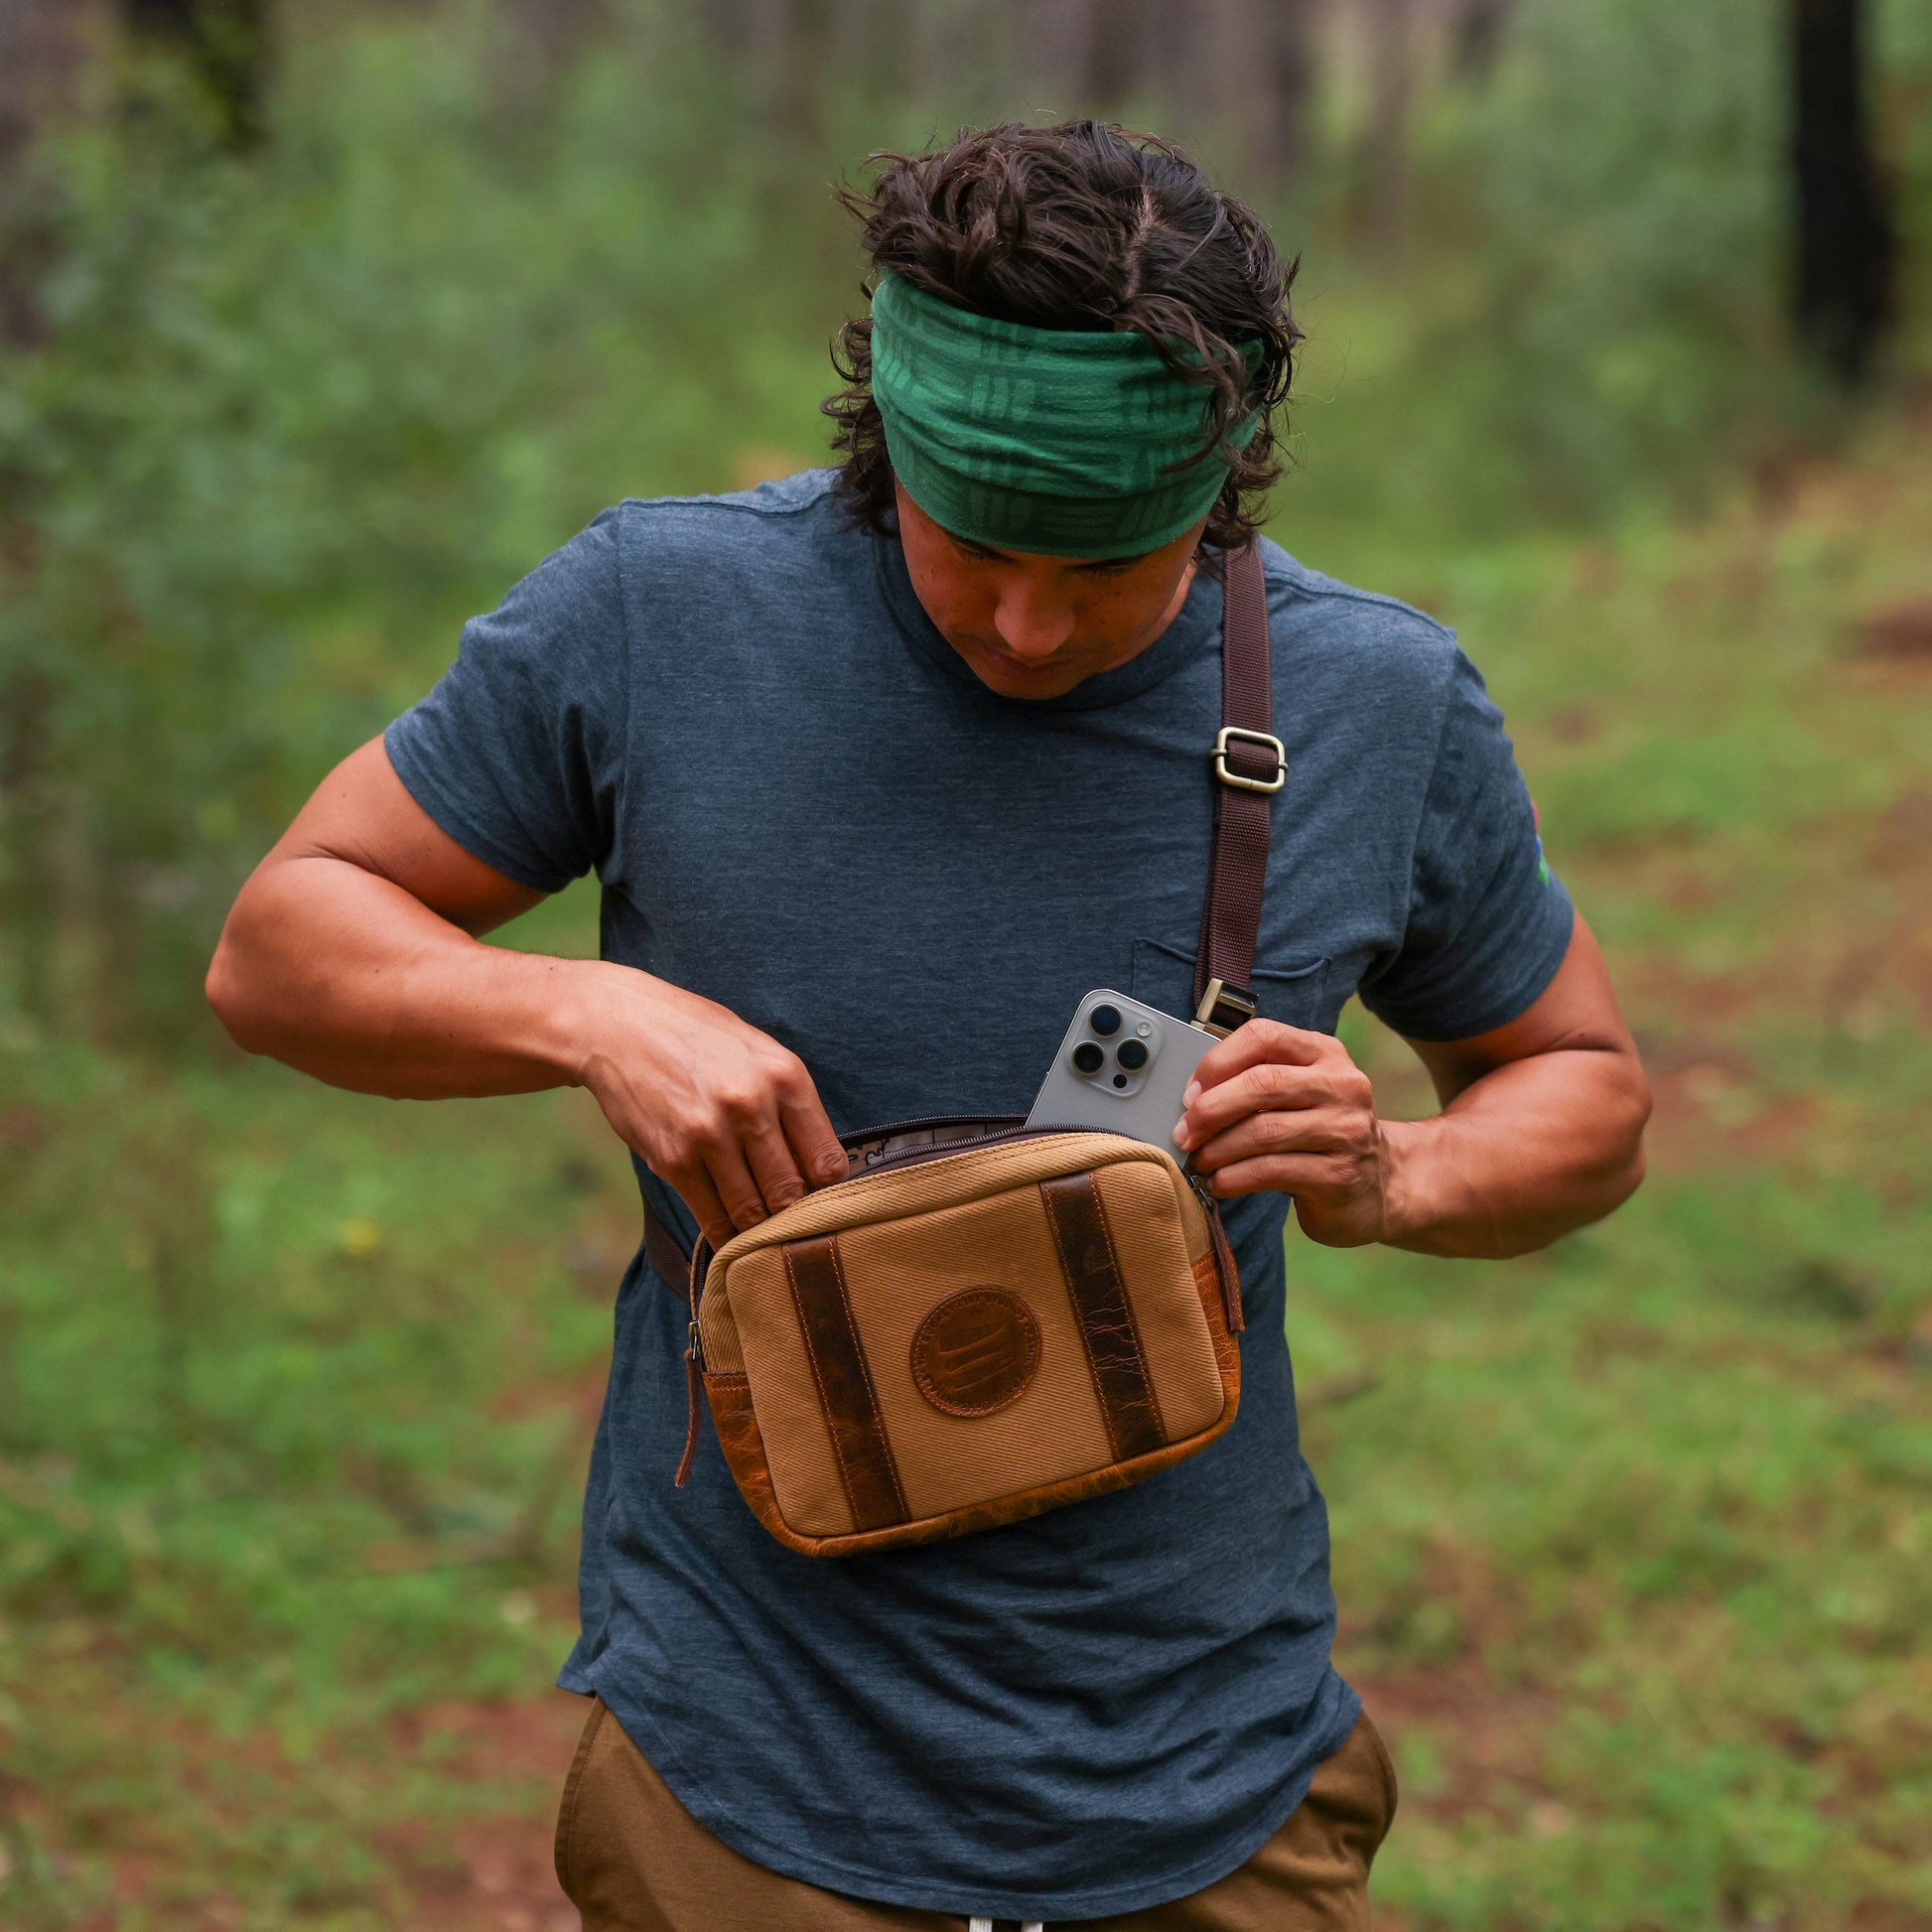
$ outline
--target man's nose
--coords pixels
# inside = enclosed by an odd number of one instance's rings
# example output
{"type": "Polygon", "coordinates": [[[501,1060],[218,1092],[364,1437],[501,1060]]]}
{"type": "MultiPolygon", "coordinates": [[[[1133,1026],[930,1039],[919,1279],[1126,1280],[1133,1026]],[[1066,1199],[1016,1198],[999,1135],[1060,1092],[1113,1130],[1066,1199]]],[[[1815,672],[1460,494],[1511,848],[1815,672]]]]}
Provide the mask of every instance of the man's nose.
{"type": "Polygon", "coordinates": [[[994,625],[1006,649],[1019,658],[1042,660],[1064,646],[1074,634],[1074,612],[1064,602],[1022,583],[1004,589],[995,612],[994,625]]]}

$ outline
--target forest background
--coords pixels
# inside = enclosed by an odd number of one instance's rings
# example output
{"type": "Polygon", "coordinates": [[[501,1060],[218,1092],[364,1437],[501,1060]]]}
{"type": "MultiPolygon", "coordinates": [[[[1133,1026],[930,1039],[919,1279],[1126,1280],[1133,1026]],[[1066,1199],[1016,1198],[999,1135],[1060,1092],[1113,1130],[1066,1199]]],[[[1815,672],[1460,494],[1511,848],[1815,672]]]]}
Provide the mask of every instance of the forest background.
{"type": "MultiPolygon", "coordinates": [[[[198,983],[231,891],[323,771],[430,686],[468,617],[619,495],[732,488],[823,458],[827,337],[859,298],[859,264],[830,187],[868,154],[980,119],[1099,110],[1187,137],[1304,257],[1293,472],[1276,492],[1271,533],[1317,567],[1412,600],[1457,625],[1509,714],[1548,847],[1607,946],[1660,1093],[1650,1184],[1610,1222],[1506,1268],[1291,1245],[1289,1317],[1310,1455],[1333,1506],[1343,1665],[1396,1744],[1405,1808],[1377,1874],[1388,1925],[1584,1932],[1901,1932],[1932,1920],[1932,9],[1842,0],[0,0],[0,1923],[25,1928],[563,1928],[546,1834],[580,1709],[546,1686],[571,1636],[576,1505],[636,1205],[622,1154],[579,1095],[416,1108],[333,1093],[233,1051],[203,1008],[198,983]],[[1806,90],[1854,159],[1807,201],[1793,155],[1806,90]]],[[[1401,1048],[1352,1010],[1343,1031],[1394,1112],[1429,1105],[1401,1048]]],[[[595,899],[580,886],[503,935],[509,944],[593,950],[595,899]]]]}

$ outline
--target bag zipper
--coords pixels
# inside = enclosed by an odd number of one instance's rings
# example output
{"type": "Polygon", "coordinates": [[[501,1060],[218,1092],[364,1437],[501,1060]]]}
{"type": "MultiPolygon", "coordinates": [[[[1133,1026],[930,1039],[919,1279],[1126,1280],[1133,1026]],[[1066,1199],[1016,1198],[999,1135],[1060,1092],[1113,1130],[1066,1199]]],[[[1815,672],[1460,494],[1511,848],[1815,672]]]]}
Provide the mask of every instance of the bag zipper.
{"type": "MultiPolygon", "coordinates": [[[[1010,1144],[1032,1139],[1104,1131],[1070,1126],[1027,1127],[1023,1125],[994,1131],[939,1145],[916,1148],[883,1159],[848,1177],[847,1184],[884,1173],[961,1154],[978,1152],[994,1146],[1010,1144]]],[[[890,1139],[901,1133],[919,1131],[919,1123],[865,1136],[867,1141],[890,1139]]]]}
{"type": "Polygon", "coordinates": [[[1230,1333],[1238,1334],[1245,1331],[1245,1318],[1238,1274],[1220,1212],[1220,1205],[1208,1191],[1204,1180],[1195,1173],[1187,1170],[1186,1178],[1206,1214],[1212,1246],[1223,1288],[1225,1316],[1230,1333]]]}

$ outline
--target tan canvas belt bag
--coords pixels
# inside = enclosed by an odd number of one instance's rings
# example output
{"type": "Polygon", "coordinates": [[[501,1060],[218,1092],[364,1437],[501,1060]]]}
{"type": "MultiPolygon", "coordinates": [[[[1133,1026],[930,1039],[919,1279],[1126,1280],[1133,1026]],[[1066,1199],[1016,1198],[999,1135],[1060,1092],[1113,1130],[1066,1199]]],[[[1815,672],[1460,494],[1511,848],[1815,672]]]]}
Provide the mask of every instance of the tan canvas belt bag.
{"type": "MultiPolygon", "coordinates": [[[[645,1250],[654,1272],[692,1301],[687,1353],[690,1420],[677,1485],[687,1481],[699,1439],[702,1394],[737,1484],[760,1523],[788,1549],[829,1557],[950,1538],[1018,1520],[1134,1483],[1202,1449],[1234,1423],[1240,1392],[1241,1290],[1216,1203],[1166,1150],[1106,1131],[1026,1128],[1017,1117],[909,1121],[845,1137],[852,1173],[709,1252],[687,1258],[660,1222],[646,1222],[645,1250]]],[[[1254,1014],[1250,979],[1269,848],[1269,800],[1285,779],[1285,754],[1272,726],[1267,606],[1262,563],[1251,545],[1227,557],[1223,636],[1223,724],[1210,756],[1217,784],[1212,866],[1195,971],[1196,1025],[1223,1035],[1254,1014]]]]}

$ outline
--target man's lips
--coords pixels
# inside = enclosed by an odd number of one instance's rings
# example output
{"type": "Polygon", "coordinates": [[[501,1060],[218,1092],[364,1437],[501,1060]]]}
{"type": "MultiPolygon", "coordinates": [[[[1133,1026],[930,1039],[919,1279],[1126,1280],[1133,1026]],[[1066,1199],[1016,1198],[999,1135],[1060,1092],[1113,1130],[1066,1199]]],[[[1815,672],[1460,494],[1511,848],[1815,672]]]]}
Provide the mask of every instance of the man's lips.
{"type": "Polygon", "coordinates": [[[1020,657],[997,645],[976,639],[972,647],[979,656],[1016,675],[1036,676],[1063,671],[1077,660],[1077,653],[1062,647],[1046,657],[1037,659],[1020,657]]]}

